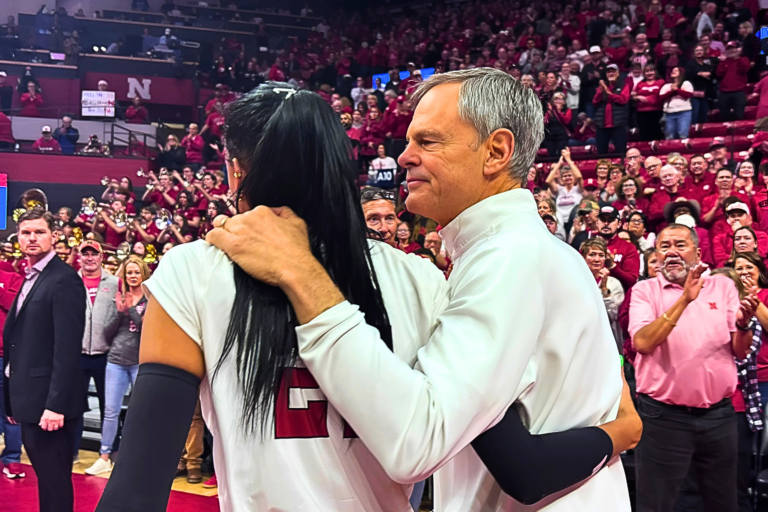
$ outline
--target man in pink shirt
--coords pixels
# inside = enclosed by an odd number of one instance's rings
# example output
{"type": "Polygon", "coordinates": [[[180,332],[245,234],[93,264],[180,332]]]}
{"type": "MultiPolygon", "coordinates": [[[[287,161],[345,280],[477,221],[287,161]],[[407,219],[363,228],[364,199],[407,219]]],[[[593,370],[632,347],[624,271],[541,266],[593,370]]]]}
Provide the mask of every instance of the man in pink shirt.
{"type": "Polygon", "coordinates": [[[697,235],[689,228],[679,224],[671,224],[658,235],[656,246],[661,271],[656,278],[640,282],[634,287],[631,300],[629,330],[637,356],[635,363],[637,387],[638,411],[644,423],[643,437],[636,450],[637,512],[659,512],[672,510],[689,469],[695,471],[706,511],[737,512],[736,470],[738,437],[736,416],[729,397],[736,391],[737,379],[734,357],[742,360],[751,346],[752,336],[749,323],[759,302],[753,293],[741,302],[735,284],[725,276],[710,276],[701,262],[697,235]]]}

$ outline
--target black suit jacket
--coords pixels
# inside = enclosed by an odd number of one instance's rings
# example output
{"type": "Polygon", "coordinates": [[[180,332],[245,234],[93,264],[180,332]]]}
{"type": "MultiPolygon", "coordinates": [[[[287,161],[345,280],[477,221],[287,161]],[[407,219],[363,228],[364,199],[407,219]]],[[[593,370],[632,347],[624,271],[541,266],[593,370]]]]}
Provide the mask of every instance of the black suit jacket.
{"type": "Polygon", "coordinates": [[[46,409],[64,415],[66,420],[78,417],[84,412],[87,398],[83,392],[80,359],[85,324],[86,292],[83,282],[77,272],[57,257],[53,257],[38,277],[23,303],[21,309],[17,311],[18,296],[14,301],[6,321],[4,331],[4,366],[10,365],[10,378],[6,377],[3,369],[6,413],[19,422],[37,424],[46,409]]]}

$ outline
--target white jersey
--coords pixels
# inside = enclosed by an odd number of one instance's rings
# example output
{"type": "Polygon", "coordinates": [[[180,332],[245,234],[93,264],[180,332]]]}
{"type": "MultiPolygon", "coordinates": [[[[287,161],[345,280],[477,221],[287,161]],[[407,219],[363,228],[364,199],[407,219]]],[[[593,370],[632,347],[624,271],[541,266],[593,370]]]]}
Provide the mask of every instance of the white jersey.
{"type": "Polygon", "coordinates": [[[513,403],[518,402],[532,434],[547,433],[600,424],[616,418],[622,387],[620,359],[600,292],[581,255],[549,233],[537,213],[535,201],[528,189],[518,189],[491,197],[469,208],[440,231],[455,265],[448,282],[450,299],[428,343],[418,351],[418,362],[414,370],[382,347],[377,330],[367,325],[356,307],[344,301],[297,329],[301,357],[327,396],[393,478],[401,482],[416,482],[435,472],[435,510],[439,512],[503,512],[529,510],[568,512],[629,512],[630,505],[624,472],[618,456],[590,479],[530,507],[524,506],[503,493],[469,444],[481,433],[498,422],[513,403]]]}
{"type": "MultiPolygon", "coordinates": [[[[219,486],[219,499],[222,512],[286,511],[294,512],[412,512],[408,501],[413,485],[397,483],[390,479],[362,441],[349,439],[354,434],[326,399],[305,367],[293,370],[292,381],[276,399],[274,429],[271,417],[267,436],[244,435],[239,423],[243,401],[231,356],[212,383],[209,379],[220,356],[235,294],[232,263],[224,253],[202,241],[177,246],[163,257],[158,269],[144,285],[168,314],[201,348],[204,354],[207,376],[200,387],[203,416],[214,437],[214,458],[219,486]]],[[[395,354],[411,366],[415,363],[417,350],[430,335],[437,314],[446,306],[448,288],[443,275],[430,261],[397,250],[381,242],[370,242],[373,261],[391,324],[395,354]]]]}

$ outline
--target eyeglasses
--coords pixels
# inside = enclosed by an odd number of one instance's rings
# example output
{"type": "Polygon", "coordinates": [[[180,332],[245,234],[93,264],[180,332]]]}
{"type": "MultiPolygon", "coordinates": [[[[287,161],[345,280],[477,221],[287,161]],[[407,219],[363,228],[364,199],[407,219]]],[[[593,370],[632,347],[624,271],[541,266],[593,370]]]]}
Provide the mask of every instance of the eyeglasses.
{"type": "Polygon", "coordinates": [[[637,225],[644,224],[643,220],[638,218],[634,218],[634,219],[629,220],[629,224],[633,224],[637,225]]]}
{"type": "Polygon", "coordinates": [[[395,203],[395,194],[390,191],[378,189],[374,189],[370,188],[363,191],[361,195],[361,203],[364,204],[371,201],[380,200],[387,200],[395,203]]]}

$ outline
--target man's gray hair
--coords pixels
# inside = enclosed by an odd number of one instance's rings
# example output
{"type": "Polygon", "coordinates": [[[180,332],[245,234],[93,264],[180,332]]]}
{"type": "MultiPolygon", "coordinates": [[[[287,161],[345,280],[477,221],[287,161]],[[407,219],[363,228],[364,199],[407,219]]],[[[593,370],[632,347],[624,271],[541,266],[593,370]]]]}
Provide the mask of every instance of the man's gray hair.
{"type": "Polygon", "coordinates": [[[503,71],[492,68],[475,68],[475,69],[455,71],[433,75],[419,85],[412,98],[415,106],[433,87],[445,84],[460,83],[458,110],[460,118],[475,128],[478,134],[479,143],[485,142],[493,132],[500,129],[508,129],[513,133],[515,141],[513,154],[509,164],[511,176],[525,186],[529,168],[533,163],[544,136],[543,108],[540,101],[533,90],[525,87],[522,83],[503,71]]]}
{"type": "Polygon", "coordinates": [[[670,223],[658,234],[656,245],[658,245],[658,242],[661,238],[662,233],[669,230],[678,230],[687,231],[696,248],[698,248],[700,242],[699,237],[695,230],[683,224],[675,223],[670,223]]]}

